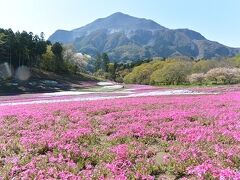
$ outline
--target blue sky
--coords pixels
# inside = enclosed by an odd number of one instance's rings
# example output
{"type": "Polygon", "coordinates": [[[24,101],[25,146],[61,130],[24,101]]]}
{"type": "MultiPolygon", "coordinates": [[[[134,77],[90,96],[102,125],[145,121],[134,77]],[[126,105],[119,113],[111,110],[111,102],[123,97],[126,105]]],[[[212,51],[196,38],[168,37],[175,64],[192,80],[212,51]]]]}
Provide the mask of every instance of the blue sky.
{"type": "Polygon", "coordinates": [[[240,47],[240,0],[0,0],[0,28],[12,28],[14,31],[19,30],[24,30],[31,31],[35,33],[39,33],[43,31],[47,37],[57,29],[64,29],[69,30],[80,27],[89,23],[98,18],[107,16],[115,12],[122,12],[133,16],[151,19],[164,26],[172,29],[183,28],[188,28],[199,32],[207,38],[211,40],[217,41],[226,45],[234,47],[240,47]]]}

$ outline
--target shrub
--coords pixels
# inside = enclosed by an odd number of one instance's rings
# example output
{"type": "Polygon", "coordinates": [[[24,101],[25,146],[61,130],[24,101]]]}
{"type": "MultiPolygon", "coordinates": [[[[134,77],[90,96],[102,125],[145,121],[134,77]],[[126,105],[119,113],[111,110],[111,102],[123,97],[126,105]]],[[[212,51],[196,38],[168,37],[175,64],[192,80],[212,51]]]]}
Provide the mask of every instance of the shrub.
{"type": "Polygon", "coordinates": [[[191,71],[191,64],[190,62],[178,61],[172,61],[174,62],[169,62],[165,64],[163,68],[156,70],[151,76],[151,84],[155,84],[160,85],[160,84],[169,85],[177,85],[185,83],[187,80],[187,75],[189,75],[191,71]]]}
{"type": "Polygon", "coordinates": [[[153,68],[151,64],[149,64],[145,63],[133,69],[133,71],[124,77],[124,82],[127,83],[132,84],[130,83],[145,84],[149,84],[150,82],[150,77],[153,71],[153,68]]]}
{"type": "Polygon", "coordinates": [[[133,68],[132,72],[124,74],[124,82],[127,83],[145,84],[160,85],[176,85],[189,83],[192,84],[196,84],[200,85],[204,83],[207,84],[234,84],[240,82],[240,68],[236,68],[237,64],[238,57],[236,57],[231,60],[227,59],[217,60],[202,60],[195,62],[191,62],[187,60],[179,59],[156,60],[146,63],[140,65],[133,68]]]}
{"type": "Polygon", "coordinates": [[[231,64],[235,67],[240,68],[240,55],[239,55],[235,57],[234,57],[229,60],[231,64]]]}
{"type": "Polygon", "coordinates": [[[192,84],[196,84],[200,85],[203,84],[204,80],[205,80],[205,76],[204,73],[195,73],[189,76],[187,77],[189,78],[187,78],[190,83],[192,84]]]}
{"type": "Polygon", "coordinates": [[[216,61],[210,60],[201,60],[197,62],[193,65],[192,72],[195,73],[205,73],[209,71],[209,70],[214,68],[216,67],[218,63],[216,61]]]}
{"type": "Polygon", "coordinates": [[[206,73],[206,78],[210,83],[215,84],[232,84],[239,83],[240,81],[240,69],[238,68],[231,68],[233,69],[227,68],[216,68],[212,69],[206,73]]]}

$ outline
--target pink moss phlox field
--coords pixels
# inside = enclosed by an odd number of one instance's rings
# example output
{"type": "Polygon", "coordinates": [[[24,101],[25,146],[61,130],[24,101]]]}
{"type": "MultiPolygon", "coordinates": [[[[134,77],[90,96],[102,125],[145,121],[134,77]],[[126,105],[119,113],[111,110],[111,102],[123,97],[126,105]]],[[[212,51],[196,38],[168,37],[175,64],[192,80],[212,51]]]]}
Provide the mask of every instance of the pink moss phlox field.
{"type": "Polygon", "coordinates": [[[152,179],[173,177],[180,179],[227,179],[240,180],[240,92],[236,91],[213,95],[175,96],[143,97],[139,98],[129,98],[97,101],[64,103],[57,103],[32,105],[0,106],[0,179],[78,179],[152,179]]]}

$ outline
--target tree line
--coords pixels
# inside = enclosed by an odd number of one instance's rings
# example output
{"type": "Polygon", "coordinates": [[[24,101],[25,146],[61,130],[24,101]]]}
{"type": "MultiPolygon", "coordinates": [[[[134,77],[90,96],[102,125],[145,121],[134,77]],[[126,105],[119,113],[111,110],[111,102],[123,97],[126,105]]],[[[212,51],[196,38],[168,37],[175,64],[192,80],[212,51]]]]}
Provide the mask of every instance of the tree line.
{"type": "Polygon", "coordinates": [[[17,32],[15,33],[10,29],[6,30],[4,29],[0,29],[0,59],[0,63],[7,62],[16,68],[16,67],[24,65],[31,66],[37,66],[40,62],[42,54],[46,53],[46,49],[47,45],[51,42],[44,40],[44,35],[42,32],[40,36],[32,34],[31,32],[29,33],[25,31],[21,32],[17,32]]]}
{"type": "Polygon", "coordinates": [[[133,68],[138,66],[144,63],[147,63],[152,61],[152,59],[146,59],[142,60],[132,61],[126,63],[113,61],[109,59],[108,54],[105,52],[101,54],[98,54],[97,56],[95,60],[94,58],[92,64],[90,61],[90,63],[92,66],[92,68],[91,68],[94,76],[115,81],[121,83],[123,83],[124,79],[125,76],[130,73],[133,68]]]}
{"type": "Polygon", "coordinates": [[[187,85],[192,84],[201,85],[224,84],[233,84],[240,83],[240,56],[236,56],[236,57],[224,59],[225,60],[200,60],[192,61],[184,59],[160,59],[154,60],[150,62],[142,64],[133,68],[130,72],[125,75],[123,80],[125,83],[140,84],[163,85],[187,85]]]}
{"type": "Polygon", "coordinates": [[[35,68],[54,72],[59,73],[67,73],[65,72],[76,73],[84,65],[80,63],[84,60],[82,59],[86,60],[86,56],[80,56],[75,52],[73,47],[65,47],[61,44],[57,42],[53,44],[49,41],[44,39],[44,33],[41,33],[40,36],[32,33],[33,32],[28,32],[24,31],[20,32],[14,32],[10,29],[0,29],[0,64],[7,63],[12,69],[16,69],[21,66],[26,66],[30,68],[35,68]]]}

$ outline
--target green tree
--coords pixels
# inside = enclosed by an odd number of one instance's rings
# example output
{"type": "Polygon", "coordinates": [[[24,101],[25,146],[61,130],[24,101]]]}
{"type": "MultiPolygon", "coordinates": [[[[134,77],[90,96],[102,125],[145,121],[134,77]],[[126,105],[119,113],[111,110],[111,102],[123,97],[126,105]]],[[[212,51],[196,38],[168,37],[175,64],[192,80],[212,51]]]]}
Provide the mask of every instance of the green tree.
{"type": "Polygon", "coordinates": [[[153,65],[149,63],[145,63],[141,65],[134,68],[133,71],[124,77],[124,81],[125,83],[129,83],[132,84],[130,83],[145,84],[150,84],[150,77],[153,71],[153,65]]]}
{"type": "Polygon", "coordinates": [[[130,83],[147,84],[151,84],[151,76],[154,71],[162,68],[166,63],[167,62],[160,60],[162,59],[158,59],[148,62],[148,61],[145,63],[141,63],[141,65],[134,67],[131,73],[127,74],[124,78],[124,82],[126,83],[130,83]]]}
{"type": "Polygon", "coordinates": [[[216,67],[217,63],[216,61],[210,60],[201,60],[199,61],[194,63],[192,71],[194,73],[205,73],[209,71],[211,69],[215,67],[216,67]]]}
{"type": "Polygon", "coordinates": [[[94,64],[95,68],[94,67],[96,73],[98,71],[101,69],[102,59],[100,55],[97,55],[97,57],[94,64]]]}
{"type": "Polygon", "coordinates": [[[102,68],[104,72],[108,72],[108,66],[110,62],[109,58],[107,53],[103,53],[102,56],[102,68]]]}
{"type": "Polygon", "coordinates": [[[40,65],[41,69],[48,71],[55,72],[56,70],[56,60],[55,56],[52,51],[51,48],[51,46],[49,45],[47,46],[47,50],[42,56],[42,60],[40,65]]]}
{"type": "Polygon", "coordinates": [[[4,33],[0,33],[0,45],[4,44],[6,41],[6,35],[4,33]]]}
{"type": "Polygon", "coordinates": [[[230,59],[229,58],[230,63],[235,67],[240,68],[240,55],[238,55],[234,57],[230,59]]]}
{"type": "Polygon", "coordinates": [[[190,62],[182,61],[173,61],[171,62],[167,62],[164,66],[164,67],[153,72],[153,73],[151,76],[151,82],[158,85],[162,84],[165,85],[178,85],[187,82],[187,77],[191,72],[191,68],[192,64],[190,62]]]}
{"type": "Polygon", "coordinates": [[[64,64],[62,55],[63,49],[62,45],[58,42],[57,42],[53,44],[51,48],[51,50],[55,56],[56,58],[56,72],[62,73],[65,69],[64,68],[64,64]]]}
{"type": "Polygon", "coordinates": [[[62,45],[58,42],[57,42],[53,44],[51,48],[51,49],[53,53],[57,58],[58,60],[62,60],[62,53],[63,49],[62,45]]]}
{"type": "Polygon", "coordinates": [[[110,79],[115,81],[116,77],[116,72],[117,64],[115,63],[109,63],[108,66],[108,68],[110,79]]]}

